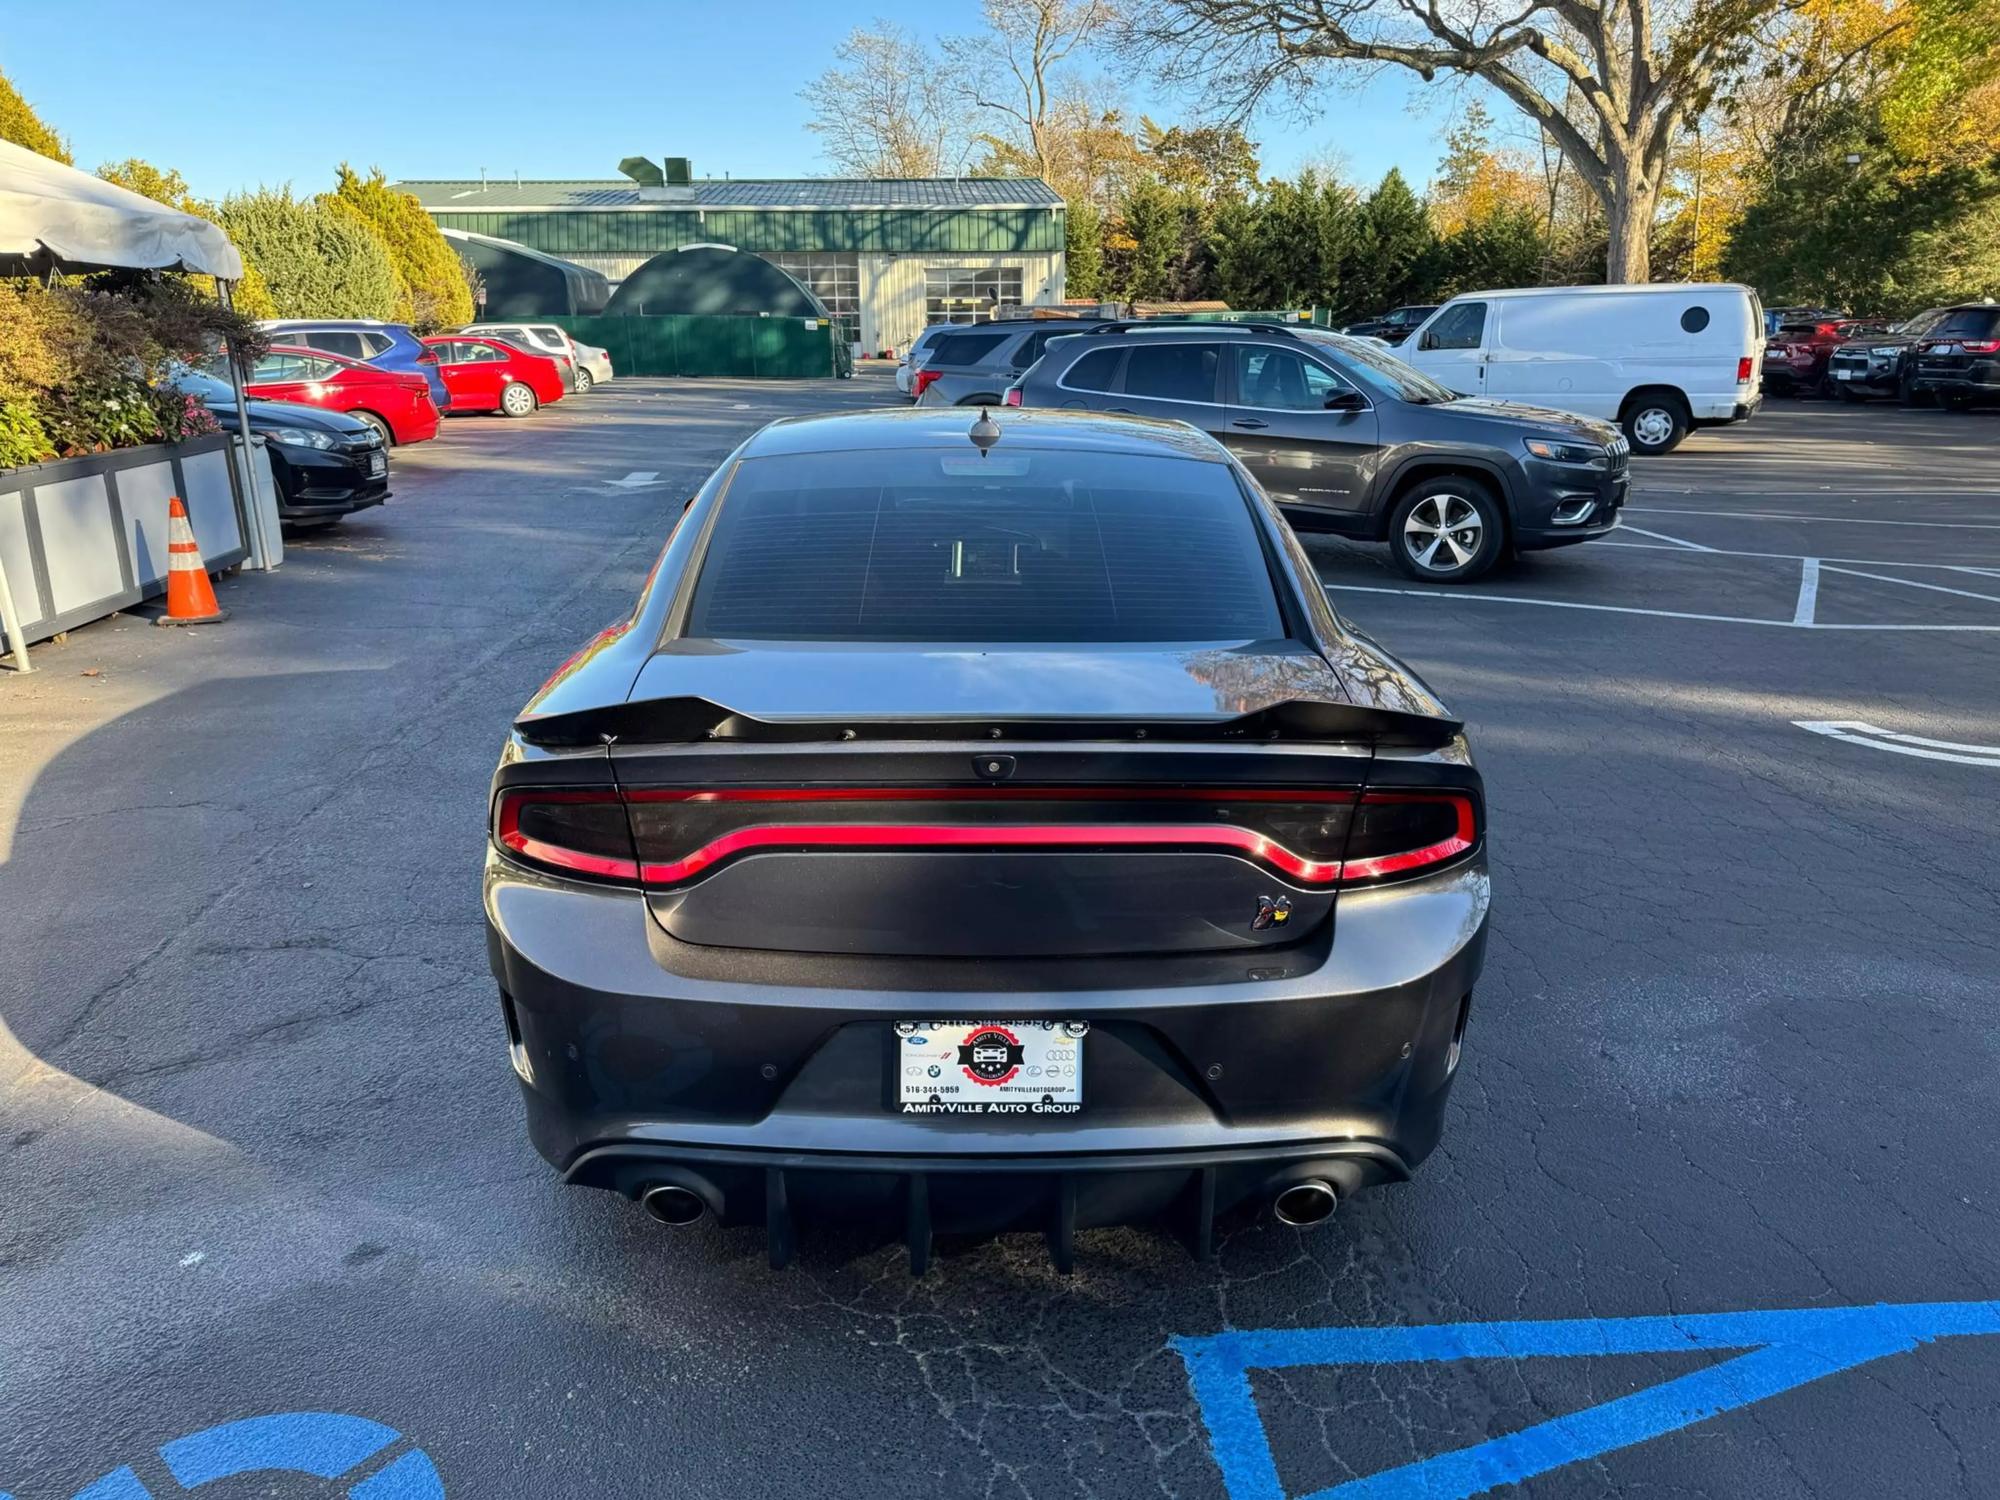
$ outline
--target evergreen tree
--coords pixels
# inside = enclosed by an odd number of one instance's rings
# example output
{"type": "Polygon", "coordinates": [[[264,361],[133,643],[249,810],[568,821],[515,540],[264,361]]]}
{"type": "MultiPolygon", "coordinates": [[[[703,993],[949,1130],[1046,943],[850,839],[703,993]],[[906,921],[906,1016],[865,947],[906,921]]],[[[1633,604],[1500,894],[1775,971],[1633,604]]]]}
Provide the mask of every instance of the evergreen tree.
{"type": "Polygon", "coordinates": [[[1172,193],[1155,177],[1143,177],[1128,192],[1121,208],[1125,231],[1132,243],[1122,292],[1127,301],[1163,300],[1173,296],[1171,269],[1179,251],[1181,239],[1181,216],[1172,193]]]}
{"type": "MultiPolygon", "coordinates": [[[[99,166],[97,176],[169,207],[216,222],[216,207],[193,196],[184,178],[174,169],[163,169],[136,157],[99,166]]],[[[276,307],[257,267],[245,256],[243,277],[233,285],[232,306],[246,318],[257,319],[277,317],[276,307]]],[[[206,295],[214,295],[212,278],[196,276],[195,283],[206,295]]]]}
{"type": "Polygon", "coordinates": [[[1102,299],[1106,296],[1104,274],[1104,217],[1098,205],[1086,198],[1079,196],[1069,199],[1065,219],[1066,296],[1079,299],[1102,299]]]}
{"type": "Polygon", "coordinates": [[[382,240],[400,284],[396,321],[409,323],[422,333],[471,321],[474,311],[471,290],[459,258],[440,232],[435,221],[414,195],[393,190],[378,167],[365,179],[344,162],[337,168],[337,186],[327,198],[328,206],[351,213],[382,240]]]}
{"type": "Polygon", "coordinates": [[[225,199],[216,212],[218,221],[247,260],[255,263],[268,286],[278,316],[395,319],[402,287],[382,240],[349,212],[294,198],[288,189],[261,189],[225,199]]]}
{"type": "Polygon", "coordinates": [[[66,165],[73,164],[71,156],[61,137],[42,120],[2,73],[0,73],[0,138],[66,165]]]}
{"type": "Polygon", "coordinates": [[[1435,237],[1426,208],[1397,169],[1392,168],[1361,207],[1360,222],[1343,297],[1338,304],[1345,315],[1366,316],[1414,301],[1423,290],[1426,271],[1433,264],[1435,237]]]}

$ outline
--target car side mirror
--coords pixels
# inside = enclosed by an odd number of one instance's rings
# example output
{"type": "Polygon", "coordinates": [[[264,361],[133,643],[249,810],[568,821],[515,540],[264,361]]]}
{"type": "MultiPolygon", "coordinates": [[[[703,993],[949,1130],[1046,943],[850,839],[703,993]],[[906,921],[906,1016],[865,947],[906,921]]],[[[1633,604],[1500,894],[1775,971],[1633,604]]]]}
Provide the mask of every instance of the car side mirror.
{"type": "Polygon", "coordinates": [[[1356,392],[1349,390],[1335,391],[1327,397],[1324,404],[1326,411],[1352,411],[1362,409],[1365,405],[1363,398],[1356,392]]]}

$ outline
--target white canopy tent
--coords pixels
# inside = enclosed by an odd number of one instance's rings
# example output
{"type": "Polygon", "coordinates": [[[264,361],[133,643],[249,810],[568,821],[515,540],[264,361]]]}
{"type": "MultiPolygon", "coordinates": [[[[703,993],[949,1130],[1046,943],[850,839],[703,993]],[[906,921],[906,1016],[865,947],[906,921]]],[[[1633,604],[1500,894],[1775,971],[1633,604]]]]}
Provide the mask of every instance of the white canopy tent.
{"type": "Polygon", "coordinates": [[[233,282],[243,278],[241,255],[218,226],[8,142],[0,141],[0,275],[13,276],[87,272],[109,268],[168,269],[195,272],[233,282]]]}
{"type": "MultiPolygon", "coordinates": [[[[224,287],[243,278],[242,256],[219,226],[8,142],[0,141],[0,276],[77,274],[109,269],[176,270],[211,275],[224,287]]],[[[0,566],[0,625],[19,671],[30,671],[24,637],[4,571],[0,566]]],[[[239,411],[244,479],[253,486],[255,475],[237,360],[229,361],[239,411]]],[[[249,506],[259,559],[266,552],[256,505],[249,506]]]]}

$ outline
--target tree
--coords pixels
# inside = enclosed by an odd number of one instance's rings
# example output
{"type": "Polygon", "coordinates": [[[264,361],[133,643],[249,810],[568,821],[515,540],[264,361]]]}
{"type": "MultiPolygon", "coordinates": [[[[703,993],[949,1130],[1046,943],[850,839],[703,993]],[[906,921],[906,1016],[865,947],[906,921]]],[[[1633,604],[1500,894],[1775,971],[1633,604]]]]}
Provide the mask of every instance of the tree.
{"type": "Polygon", "coordinates": [[[1103,214],[1095,202],[1085,196],[1068,200],[1065,219],[1066,294],[1069,298],[1102,300],[1105,296],[1103,247],[1104,231],[1103,214]]]}
{"type": "Polygon", "coordinates": [[[1398,169],[1391,169],[1361,207],[1358,241],[1341,304],[1357,315],[1375,314],[1416,299],[1435,252],[1435,236],[1427,212],[1398,169]]]}
{"type": "Polygon", "coordinates": [[[1405,68],[1429,83],[1444,73],[1482,80],[1554,140],[1602,208],[1609,233],[1606,270],[1611,281],[1648,280],[1650,231],[1673,140],[1686,122],[1700,118],[1716,95],[1760,61],[1759,33],[1798,0],[1673,0],[1531,0],[1499,9],[1473,3],[1444,6],[1407,0],[1161,0],[1128,23],[1127,46],[1158,59],[1169,74],[1208,83],[1239,111],[1253,106],[1275,87],[1308,88],[1330,63],[1388,64],[1405,68]]]}
{"type": "Polygon", "coordinates": [[[1031,174],[1055,185],[1064,168],[1060,127],[1067,118],[1074,125],[1076,97],[1065,64],[1106,31],[1114,16],[1112,0],[984,0],[985,35],[949,39],[944,53],[966,99],[1003,123],[992,139],[1012,146],[1032,169],[1031,174]]]}
{"type": "Polygon", "coordinates": [[[318,202],[297,200],[287,188],[258,190],[226,198],[217,210],[217,219],[247,260],[255,264],[267,283],[278,316],[395,319],[401,286],[383,241],[349,212],[318,202]]]}
{"type": "Polygon", "coordinates": [[[1131,246],[1124,254],[1120,290],[1125,300],[1166,300],[1176,294],[1170,272],[1181,243],[1181,221],[1172,192],[1155,177],[1144,177],[1136,183],[1121,206],[1123,237],[1131,246]]]}
{"type": "Polygon", "coordinates": [[[1420,301],[1440,300],[1469,291],[1530,285],[1535,283],[1545,254],[1541,216],[1532,206],[1506,203],[1480,219],[1464,221],[1455,231],[1440,239],[1411,296],[1420,301]]]}
{"type": "Polygon", "coordinates": [[[465,324],[474,317],[472,292],[459,258],[415,196],[392,189],[378,167],[365,179],[344,162],[338,167],[336,188],[329,198],[330,204],[352,212],[382,240],[398,276],[403,292],[396,318],[424,332],[465,324]]]}
{"type": "Polygon", "coordinates": [[[855,29],[835,51],[836,64],[799,92],[814,114],[806,127],[821,138],[823,152],[835,169],[847,175],[876,178],[927,177],[964,170],[972,146],[957,98],[957,85],[944,61],[909,32],[882,20],[871,29],[855,29]]]}
{"type": "Polygon", "coordinates": [[[1141,117],[1141,147],[1164,182],[1171,188],[1194,193],[1207,202],[1248,197],[1258,186],[1260,167],[1256,144],[1248,139],[1238,124],[1163,127],[1148,117],[1141,117]]]}
{"type": "Polygon", "coordinates": [[[4,73],[0,73],[0,138],[66,165],[73,165],[72,157],[61,137],[43,121],[13,86],[4,73]]]}
{"type": "MultiPolygon", "coordinates": [[[[159,168],[139,158],[128,158],[120,162],[103,164],[97,170],[97,176],[166,206],[219,223],[215,206],[195,197],[177,170],[159,168]]],[[[276,306],[257,268],[246,256],[243,277],[232,287],[231,304],[245,318],[257,319],[277,317],[276,306]]],[[[212,278],[193,277],[194,284],[207,295],[214,295],[212,278]]]]}

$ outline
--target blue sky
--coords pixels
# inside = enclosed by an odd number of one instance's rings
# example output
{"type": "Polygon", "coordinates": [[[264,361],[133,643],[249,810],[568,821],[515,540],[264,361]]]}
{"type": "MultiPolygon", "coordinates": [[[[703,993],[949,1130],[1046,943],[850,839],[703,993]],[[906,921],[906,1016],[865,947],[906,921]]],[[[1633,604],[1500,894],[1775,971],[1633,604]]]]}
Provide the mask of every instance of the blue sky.
{"type": "MultiPolygon", "coordinates": [[[[830,64],[830,51],[852,27],[880,15],[928,35],[979,30],[978,0],[877,0],[859,5],[763,0],[688,5],[680,0],[589,0],[585,3],[343,0],[337,5],[215,0],[197,7],[95,0],[53,6],[21,0],[0,24],[0,69],[72,146],[80,167],[136,155],[182,172],[203,197],[267,182],[314,192],[328,186],[338,160],[383,167],[392,178],[453,177],[610,177],[625,154],[690,156],[699,175],[780,176],[828,173],[797,91],[830,64]]],[[[1389,78],[1359,93],[1331,90],[1317,119],[1261,119],[1254,130],[1267,174],[1337,158],[1353,178],[1369,182],[1396,164],[1421,187],[1435,164],[1444,117],[1412,114],[1409,84],[1389,78]]],[[[1175,100],[1133,85],[1127,103],[1164,121],[1188,113],[1175,100]]]]}

